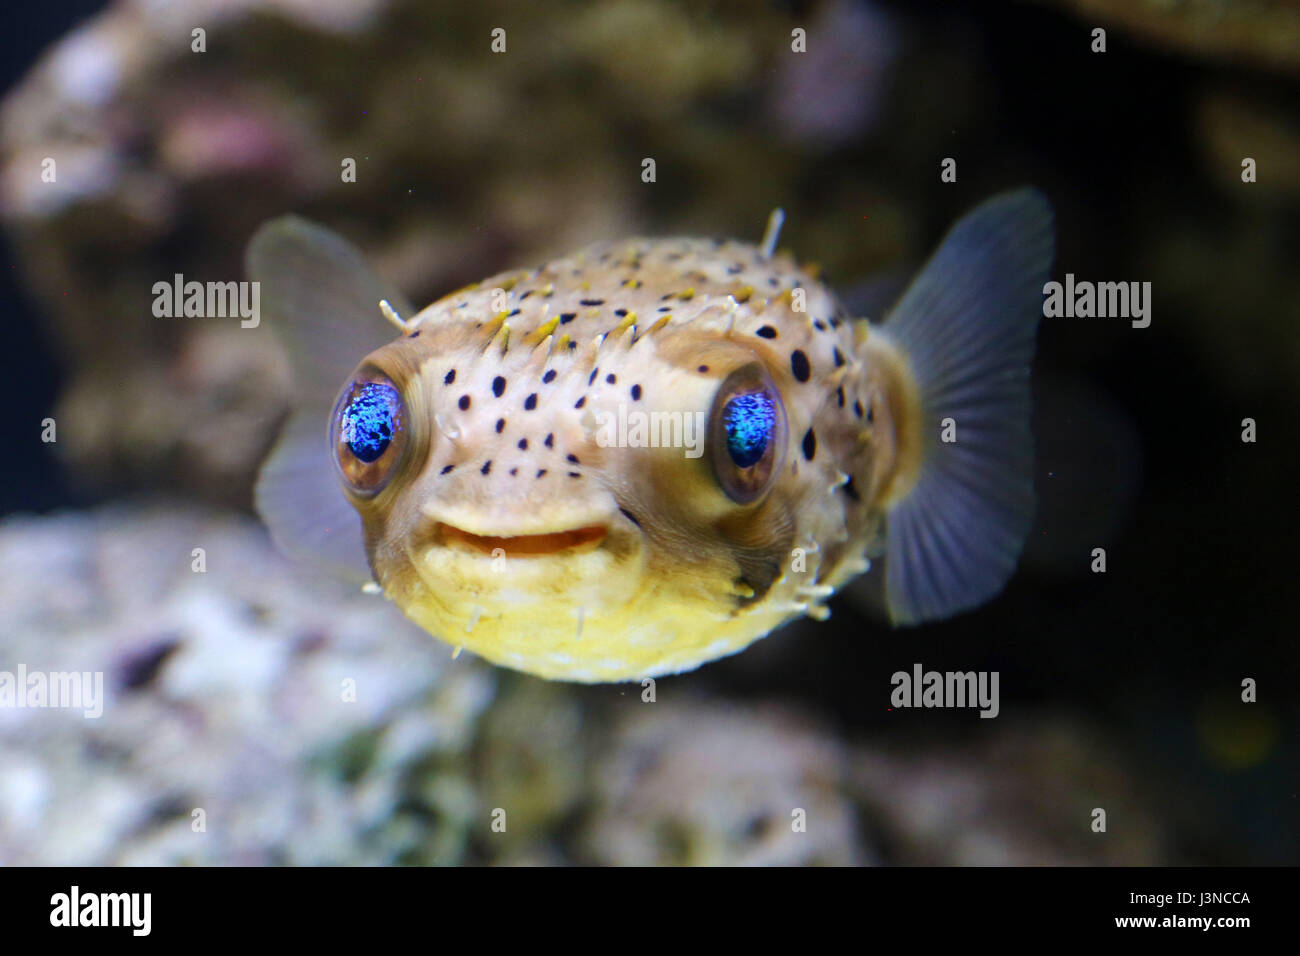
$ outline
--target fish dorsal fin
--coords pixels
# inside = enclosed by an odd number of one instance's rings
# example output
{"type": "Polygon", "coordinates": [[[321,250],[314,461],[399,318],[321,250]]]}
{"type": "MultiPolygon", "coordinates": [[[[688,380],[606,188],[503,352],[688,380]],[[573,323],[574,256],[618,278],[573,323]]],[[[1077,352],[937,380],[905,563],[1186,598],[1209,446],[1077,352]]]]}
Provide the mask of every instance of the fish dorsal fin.
{"type": "Polygon", "coordinates": [[[329,415],[343,382],[365,355],[393,339],[395,331],[380,311],[379,300],[387,300],[399,314],[413,314],[403,295],[370,271],[359,251],[335,233],[297,216],[284,216],[262,225],[251,239],[245,257],[247,276],[260,284],[261,315],[288,353],[293,370],[293,409],[257,478],[255,506],[279,547],[294,558],[350,581],[370,581],[360,519],[338,485],[328,439],[329,415]]]}

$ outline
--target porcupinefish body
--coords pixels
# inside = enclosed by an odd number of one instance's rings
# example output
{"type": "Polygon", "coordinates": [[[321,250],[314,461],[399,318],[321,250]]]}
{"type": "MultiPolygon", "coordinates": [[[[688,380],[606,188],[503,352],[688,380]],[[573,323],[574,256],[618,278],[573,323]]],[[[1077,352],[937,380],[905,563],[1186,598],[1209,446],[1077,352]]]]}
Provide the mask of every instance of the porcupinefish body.
{"type": "Polygon", "coordinates": [[[420,627],[495,663],[549,678],[590,682],[629,680],[686,670],[743,648],[796,616],[825,617],[828,596],[883,554],[887,605],[895,624],[947,617],[995,596],[1013,571],[1033,513],[1029,370],[1053,242],[1050,207],[1037,191],[1021,190],[987,201],[957,224],[879,327],[848,315],[831,289],[772,246],[696,239],[637,239],[597,245],[537,268],[500,273],[413,313],[342,238],[290,216],[265,224],[248,247],[249,274],[261,283],[265,317],[285,337],[295,370],[298,405],[258,481],[257,506],[279,544],[291,554],[374,583],[420,627]]]}

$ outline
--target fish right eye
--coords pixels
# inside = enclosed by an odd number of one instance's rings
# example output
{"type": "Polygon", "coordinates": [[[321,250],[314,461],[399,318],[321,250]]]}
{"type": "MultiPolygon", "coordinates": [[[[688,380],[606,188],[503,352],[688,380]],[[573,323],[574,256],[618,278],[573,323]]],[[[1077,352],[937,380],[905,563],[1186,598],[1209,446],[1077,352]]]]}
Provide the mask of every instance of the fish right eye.
{"type": "Polygon", "coordinates": [[[397,470],[408,442],[406,408],[400,392],[389,378],[376,370],[360,374],[344,388],[335,406],[331,421],[331,443],[341,477],[350,490],[362,496],[372,496],[384,488],[397,470]]]}

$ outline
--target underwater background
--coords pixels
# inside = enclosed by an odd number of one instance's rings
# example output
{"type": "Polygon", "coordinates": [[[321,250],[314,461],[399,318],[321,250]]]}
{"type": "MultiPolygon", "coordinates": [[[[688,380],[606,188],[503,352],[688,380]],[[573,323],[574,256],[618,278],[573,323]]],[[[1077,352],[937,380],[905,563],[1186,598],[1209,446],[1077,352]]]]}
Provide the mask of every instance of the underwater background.
{"type": "Polygon", "coordinates": [[[0,864],[240,863],[1295,864],[1300,858],[1300,675],[1295,594],[1300,333],[1300,3],[1147,0],[716,2],[423,3],[412,0],[140,0],[5,8],[0,115],[4,478],[0,489],[0,669],[103,671],[105,714],[0,708],[0,864]],[[154,282],[240,280],[246,239],[263,219],[297,211],[345,234],[418,305],[483,276],[618,236],[692,234],[758,240],[773,206],[787,211],[780,246],[813,263],[857,311],[877,319],[955,219],[989,195],[1028,182],[1044,189],[1057,210],[1057,278],[1152,282],[1151,326],[1116,318],[1044,318],[1035,370],[1039,511],[1019,571],[998,600],[949,622],[895,632],[883,620],[874,572],[831,600],[831,620],[791,624],[739,655],[657,683],[652,704],[640,685],[567,686],[492,667],[420,633],[388,604],[297,569],[275,551],[251,510],[251,483],[285,413],[291,390],[284,357],[233,318],[155,318],[154,282]],[[1001,712],[890,709],[891,674],[923,668],[1000,672],[1001,712]],[[357,159],[357,182],[340,182],[340,158],[357,159]],[[944,158],[957,159],[957,182],[940,182],[944,158]],[[493,28],[507,30],[507,52],[490,51],[493,28]],[[791,52],[793,29],[806,30],[808,53],[791,52]],[[41,181],[44,158],[57,159],[57,182],[41,181]],[[642,158],[656,159],[656,182],[642,182],[642,158]],[[1242,703],[1244,679],[1258,682],[1258,701],[1242,703]],[[792,809],[806,810],[807,832],[791,830],[792,809]]]}

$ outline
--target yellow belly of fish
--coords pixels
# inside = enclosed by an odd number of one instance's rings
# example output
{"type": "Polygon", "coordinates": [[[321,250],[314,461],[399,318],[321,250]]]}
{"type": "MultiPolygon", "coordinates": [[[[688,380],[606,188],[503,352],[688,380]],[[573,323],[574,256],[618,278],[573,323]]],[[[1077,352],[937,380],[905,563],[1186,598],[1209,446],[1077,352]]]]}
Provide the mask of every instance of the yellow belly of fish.
{"type": "Polygon", "coordinates": [[[675,608],[632,607],[613,613],[579,618],[570,605],[557,603],[527,621],[508,615],[482,616],[467,633],[465,616],[457,619],[420,604],[404,610],[415,623],[451,645],[467,649],[493,663],[549,679],[594,683],[628,681],[691,670],[706,662],[738,652],[782,623],[784,614],[767,614],[735,620],[705,620],[675,608]]]}
{"type": "Polygon", "coordinates": [[[473,652],[490,662],[545,678],[589,683],[628,681],[691,670],[704,663],[737,652],[783,623],[789,615],[783,611],[727,608],[700,579],[691,588],[638,585],[634,593],[618,593],[618,575],[582,577],[594,582],[587,593],[566,587],[541,587],[529,579],[517,580],[513,589],[492,580],[492,591],[477,603],[471,595],[490,581],[477,573],[477,587],[467,576],[464,557],[429,569],[427,581],[450,583],[447,578],[455,574],[457,586],[435,588],[414,580],[390,589],[388,595],[420,627],[449,644],[473,652]]]}

